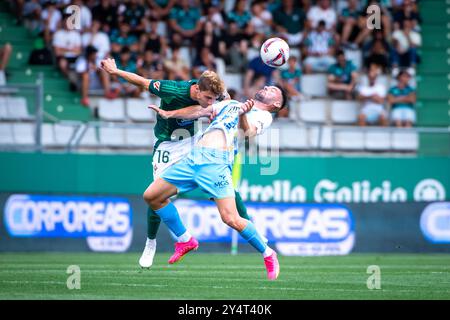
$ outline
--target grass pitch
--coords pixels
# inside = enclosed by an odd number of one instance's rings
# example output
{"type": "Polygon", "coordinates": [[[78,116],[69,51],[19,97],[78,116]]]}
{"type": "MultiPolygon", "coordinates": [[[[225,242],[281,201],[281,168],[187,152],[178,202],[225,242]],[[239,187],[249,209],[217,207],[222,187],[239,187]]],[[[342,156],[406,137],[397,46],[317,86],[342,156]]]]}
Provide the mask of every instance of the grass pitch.
{"type": "Polygon", "coordinates": [[[234,256],[223,254],[191,253],[178,264],[167,265],[168,253],[158,253],[151,269],[143,270],[137,265],[140,253],[114,254],[84,253],[0,253],[0,299],[208,299],[267,299],[271,300],[280,299],[450,299],[450,255],[382,255],[354,254],[347,256],[323,257],[280,257],[281,271],[278,281],[267,281],[261,256],[257,254],[241,254],[234,256]],[[371,265],[379,265],[381,272],[381,290],[371,290],[367,289],[367,268],[371,265]],[[69,265],[79,265],[81,272],[81,290],[69,290],[66,285],[69,276],[66,272],[69,265]]]}

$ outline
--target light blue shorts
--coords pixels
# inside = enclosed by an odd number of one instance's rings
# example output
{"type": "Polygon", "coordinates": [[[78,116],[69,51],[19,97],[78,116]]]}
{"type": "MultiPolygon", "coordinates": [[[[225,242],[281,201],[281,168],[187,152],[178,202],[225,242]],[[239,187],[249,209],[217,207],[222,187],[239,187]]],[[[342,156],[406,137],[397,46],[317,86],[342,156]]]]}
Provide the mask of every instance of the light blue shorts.
{"type": "Polygon", "coordinates": [[[231,167],[233,156],[233,152],[219,150],[210,148],[198,147],[194,147],[186,158],[166,169],[160,177],[174,186],[178,189],[178,193],[183,193],[191,191],[197,188],[201,189],[215,199],[221,199],[235,196],[231,174],[231,167]]]}

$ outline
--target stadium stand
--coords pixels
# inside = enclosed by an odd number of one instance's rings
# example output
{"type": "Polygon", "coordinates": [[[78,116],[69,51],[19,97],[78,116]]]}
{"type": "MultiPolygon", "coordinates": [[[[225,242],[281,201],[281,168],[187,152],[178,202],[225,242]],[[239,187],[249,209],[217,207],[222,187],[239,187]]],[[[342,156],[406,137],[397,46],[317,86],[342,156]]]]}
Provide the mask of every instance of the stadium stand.
{"type": "MultiPolygon", "coordinates": [[[[421,51],[422,57],[422,61],[418,68],[418,75],[417,79],[418,83],[418,125],[423,126],[437,126],[450,127],[450,102],[449,98],[450,88],[450,65],[449,56],[450,39],[448,36],[448,9],[445,1],[431,0],[431,1],[420,1],[420,9],[425,21],[421,29],[423,37],[423,46],[421,51]]],[[[426,154],[444,154],[450,150],[450,137],[444,135],[422,134],[419,142],[421,153],[426,154]]]]}
{"type": "MultiPolygon", "coordinates": [[[[146,108],[150,104],[159,104],[158,99],[142,91],[140,96],[121,94],[119,98],[103,95],[103,90],[92,96],[88,107],[83,107],[78,85],[72,83],[78,81],[74,72],[71,77],[65,77],[56,67],[55,61],[50,65],[29,65],[29,58],[32,52],[49,46],[35,30],[27,29],[20,15],[14,16],[8,2],[2,1],[0,5],[0,46],[6,43],[12,44],[13,52],[7,67],[6,82],[9,86],[38,83],[38,73],[43,73],[43,107],[45,124],[41,128],[42,144],[47,148],[63,148],[78,139],[79,146],[90,148],[136,149],[152,146],[153,135],[146,136],[150,130],[133,124],[152,123],[156,120],[155,114],[146,108]],[[124,126],[108,127],[110,121],[124,126]],[[68,119],[73,123],[63,123],[68,119]],[[87,125],[81,129],[82,122],[87,125]]],[[[301,74],[299,86],[302,96],[291,99],[289,105],[289,121],[275,120],[273,127],[280,129],[280,148],[288,150],[308,151],[307,149],[372,152],[408,152],[423,154],[450,154],[450,139],[448,134],[438,134],[417,130],[370,127],[361,128],[357,126],[361,105],[356,96],[359,87],[368,83],[367,72],[367,54],[364,44],[370,43],[371,36],[367,34],[367,41],[359,44],[357,39],[350,43],[339,43],[338,38],[343,35],[338,22],[338,29],[332,29],[336,48],[341,47],[359,74],[358,84],[352,93],[353,98],[349,100],[331,97],[327,89],[327,73],[301,74]],[[302,138],[292,140],[289,135],[302,138]]],[[[417,117],[416,128],[446,128],[450,126],[448,76],[450,72],[447,49],[450,45],[447,27],[448,16],[445,2],[437,0],[411,1],[424,21],[420,19],[414,29],[420,31],[422,45],[418,50],[420,62],[412,74],[410,85],[413,89],[417,88],[417,117]]],[[[150,75],[154,72],[170,78],[174,74],[166,71],[168,65],[177,63],[195,68],[205,68],[197,55],[204,42],[196,40],[189,41],[185,39],[178,43],[166,20],[157,20],[157,37],[151,41],[145,33],[134,43],[129,39],[133,62],[130,71],[137,72],[147,66],[150,75]],[[161,44],[159,51],[154,49],[154,60],[147,64],[143,62],[144,47],[153,48],[155,41],[161,44]],[[180,47],[178,60],[170,61],[173,48],[180,47]]],[[[1,144],[33,145],[35,130],[36,98],[34,94],[19,89],[20,93],[6,94],[0,91],[0,128],[2,133],[1,144]]],[[[199,19],[204,26],[214,21],[215,32],[209,41],[216,71],[222,76],[227,87],[236,91],[236,99],[246,99],[243,89],[245,68],[237,73],[230,66],[230,57],[221,55],[219,48],[223,43],[227,47],[226,28],[234,1],[219,1],[224,5],[214,13],[213,18],[205,14],[199,19]]],[[[259,46],[265,38],[277,34],[274,27],[271,34],[250,33],[252,20],[243,24],[239,40],[245,39],[247,48],[242,59],[249,61],[258,54],[259,46]]],[[[285,4],[279,1],[261,2],[276,25],[281,23],[278,17],[285,4]]],[[[376,80],[387,89],[396,84],[395,69],[388,67],[376,80]]],[[[111,45],[111,55],[119,61],[117,53],[126,45],[115,35],[114,26],[108,26],[111,45]]],[[[397,28],[396,13],[402,11],[401,7],[382,7],[390,13],[392,31],[397,28]]],[[[347,5],[347,1],[331,1],[331,8],[342,17],[347,5]]],[[[303,45],[291,44],[291,53],[303,61],[306,57],[303,45]]],[[[70,1],[54,1],[62,13],[70,1]]],[[[312,5],[326,6],[327,1],[307,1],[312,5]]],[[[151,9],[147,8],[145,24],[150,24],[151,9]]],[[[91,1],[89,10],[95,13],[96,1],[91,1]]],[[[140,33],[130,22],[132,36],[140,33]]],[[[360,1],[360,12],[364,11],[366,1],[360,1]]],[[[199,2],[199,7],[206,12],[208,7],[199,2]]],[[[111,86],[120,85],[115,79],[111,79],[111,86]]],[[[201,41],[207,35],[201,31],[199,35],[201,41]]],[[[304,13],[308,13],[311,7],[303,6],[304,13]]],[[[43,11],[47,6],[46,1],[41,1],[43,11]]],[[[126,0],[120,12],[126,12],[126,0]]],[[[262,137],[258,143],[262,147],[265,143],[262,137]]],[[[276,71],[272,81],[279,79],[276,71]]],[[[93,13],[94,20],[100,18],[93,13]]]]}

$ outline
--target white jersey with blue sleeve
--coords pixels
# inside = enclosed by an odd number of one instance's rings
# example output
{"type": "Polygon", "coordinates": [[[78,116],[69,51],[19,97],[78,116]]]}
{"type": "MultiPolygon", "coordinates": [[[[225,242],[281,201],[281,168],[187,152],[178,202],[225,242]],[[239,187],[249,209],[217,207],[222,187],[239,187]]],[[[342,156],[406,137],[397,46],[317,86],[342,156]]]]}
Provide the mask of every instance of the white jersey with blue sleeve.
{"type": "MultiPolygon", "coordinates": [[[[239,117],[242,113],[241,106],[243,104],[235,100],[227,100],[215,104],[212,106],[216,116],[211,124],[205,129],[204,134],[214,129],[218,129],[223,131],[226,137],[226,142],[228,147],[232,147],[236,142],[237,133],[239,128],[238,125],[239,117]]],[[[270,126],[273,120],[271,113],[267,111],[254,107],[246,114],[248,122],[256,127],[256,133],[259,135],[270,126]]],[[[237,148],[236,144],[234,148],[237,148]]]]}
{"type": "Polygon", "coordinates": [[[256,127],[256,132],[258,135],[263,133],[272,123],[273,119],[271,113],[265,110],[259,109],[255,107],[254,107],[247,113],[246,114],[247,120],[248,122],[256,127]]]}
{"type": "MultiPolygon", "coordinates": [[[[177,188],[178,193],[188,192],[199,187],[213,198],[218,199],[231,198],[235,196],[231,174],[231,167],[233,160],[233,152],[230,150],[223,150],[198,146],[192,149],[190,153],[179,162],[168,168],[162,173],[161,178],[173,185],[177,188]]],[[[212,122],[201,135],[214,130],[221,130],[224,134],[226,138],[226,143],[228,147],[237,149],[237,138],[239,117],[243,112],[241,108],[242,104],[235,100],[227,100],[213,105],[213,110],[216,116],[212,122]]],[[[247,114],[247,120],[256,127],[257,134],[261,134],[272,122],[272,117],[269,112],[257,108],[253,108],[247,114]]]]}
{"type": "Polygon", "coordinates": [[[237,136],[238,128],[239,116],[242,112],[241,107],[241,103],[235,100],[226,100],[212,105],[213,111],[216,115],[214,119],[211,123],[205,130],[203,134],[217,129],[222,130],[225,136],[226,140],[227,147],[232,147],[236,143],[235,139],[237,136]]]}

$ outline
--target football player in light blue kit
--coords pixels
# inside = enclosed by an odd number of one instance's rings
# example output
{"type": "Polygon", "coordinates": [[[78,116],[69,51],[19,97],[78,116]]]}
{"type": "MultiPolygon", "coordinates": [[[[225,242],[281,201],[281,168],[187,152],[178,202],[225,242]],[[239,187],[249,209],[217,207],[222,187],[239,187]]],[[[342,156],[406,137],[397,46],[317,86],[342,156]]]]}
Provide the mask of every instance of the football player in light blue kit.
{"type": "MultiPolygon", "coordinates": [[[[254,99],[243,104],[235,100],[226,100],[208,107],[215,116],[211,123],[202,134],[188,156],[168,169],[156,180],[150,185],[144,193],[144,199],[149,205],[161,218],[178,239],[175,248],[175,252],[169,260],[169,264],[179,261],[187,252],[198,249],[198,241],[192,237],[183,224],[176,208],[168,199],[173,195],[190,191],[198,187],[210,194],[215,201],[222,219],[227,225],[236,230],[258,251],[263,254],[268,279],[275,280],[278,276],[280,270],[276,252],[271,249],[256,230],[252,222],[241,218],[238,214],[234,199],[234,192],[231,175],[231,168],[237,143],[238,123],[241,115],[256,113],[268,114],[279,111],[284,105],[284,93],[279,87],[269,86],[257,92],[254,99]]],[[[255,123],[251,127],[259,127],[262,123],[255,123]]],[[[251,121],[252,117],[241,117],[247,120],[251,121]]],[[[242,127],[250,127],[248,123],[242,127]]],[[[254,117],[260,119],[265,117],[254,117]]]]}

